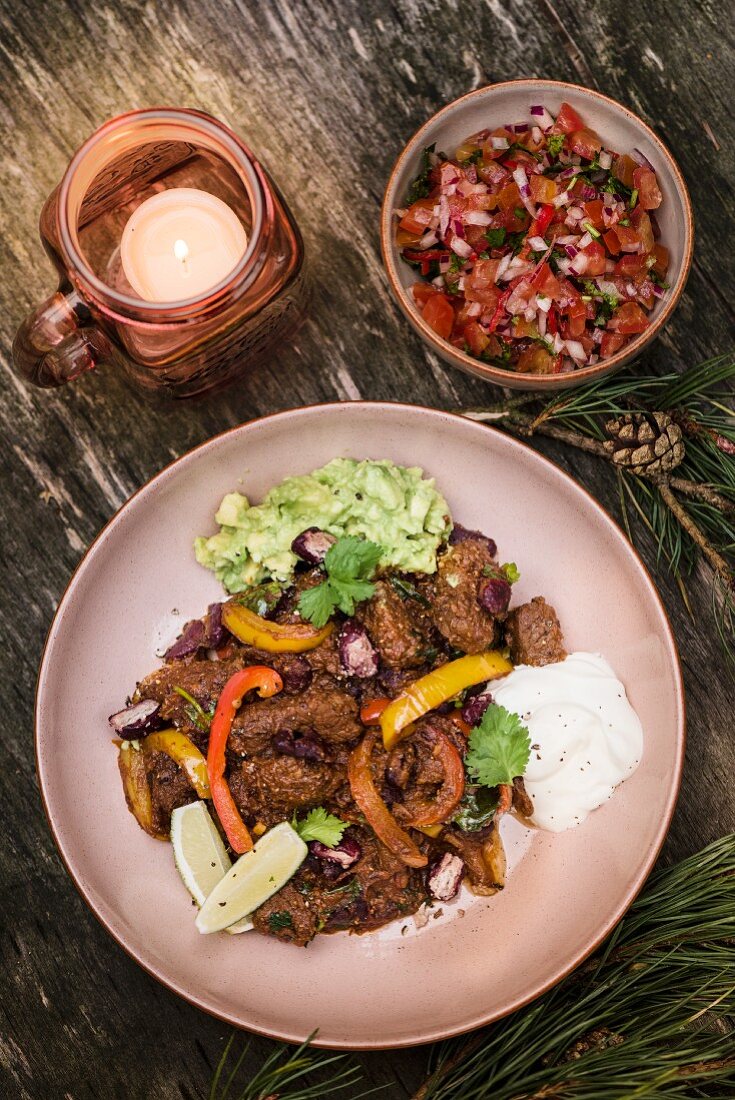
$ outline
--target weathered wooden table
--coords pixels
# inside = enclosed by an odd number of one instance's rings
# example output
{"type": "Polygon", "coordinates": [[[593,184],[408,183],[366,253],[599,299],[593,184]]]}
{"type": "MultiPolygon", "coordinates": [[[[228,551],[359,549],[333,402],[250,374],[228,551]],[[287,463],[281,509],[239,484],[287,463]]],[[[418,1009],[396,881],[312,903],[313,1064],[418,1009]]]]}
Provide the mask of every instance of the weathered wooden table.
{"type": "MultiPolygon", "coordinates": [[[[166,463],[217,431],[264,413],[319,401],[390,398],[451,408],[491,399],[489,387],[445,368],[425,351],[389,298],[378,252],[378,215],[384,182],[402,143],[434,109],[480,83],[522,76],[546,76],[587,84],[630,104],[667,140],[689,180],[696,216],[696,255],[689,284],[673,322],[640,369],[679,368],[726,349],[733,326],[724,270],[731,259],[732,57],[722,6],[711,0],[677,0],[665,6],[564,0],[457,2],[410,0],[256,2],[252,0],[107,0],[0,0],[0,45],[3,158],[0,170],[2,394],[2,538],[5,569],[0,599],[3,674],[0,875],[0,1092],[5,1098],[203,1097],[229,1029],[175,997],[140,970],[97,924],[74,889],[53,847],[35,784],[32,721],[33,688],[43,640],[60,595],[85,546],[128,495],[166,463]],[[31,391],[10,372],[8,349],[23,314],[51,290],[51,274],[37,240],[37,214],[75,147],[106,118],[131,107],[158,104],[194,106],[221,117],[247,138],[281,184],[303,231],[319,287],[310,319],[295,344],[238,386],[203,404],[152,409],[121,379],[105,369],[60,392],[31,391]]],[[[684,855],[735,826],[731,685],[726,681],[709,611],[710,576],[704,569],[690,584],[695,620],[690,619],[670,576],[657,574],[682,652],[689,706],[689,753],[683,788],[664,858],[684,855]]],[[[369,1081],[390,1084],[382,1096],[404,1098],[421,1075],[426,1050],[361,1057],[369,1081]]],[[[538,442],[617,515],[615,480],[597,460],[538,442]]],[[[258,1038],[251,1049],[254,1065],[272,1045],[258,1038]]],[[[655,551],[641,531],[644,557],[655,568],[655,551]]]]}

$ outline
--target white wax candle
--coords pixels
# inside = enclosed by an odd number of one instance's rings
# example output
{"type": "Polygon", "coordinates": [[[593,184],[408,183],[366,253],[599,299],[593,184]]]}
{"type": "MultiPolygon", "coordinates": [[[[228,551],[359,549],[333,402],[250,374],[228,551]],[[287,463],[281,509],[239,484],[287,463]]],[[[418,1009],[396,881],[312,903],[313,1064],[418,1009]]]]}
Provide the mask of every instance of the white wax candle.
{"type": "Polygon", "coordinates": [[[228,276],[243,256],[247,246],[247,235],[236,213],[219,198],[202,190],[191,188],[171,188],[148,198],[133,212],[124,229],[120,246],[122,267],[126,277],[137,294],[148,301],[169,302],[200,296],[228,276]]]}

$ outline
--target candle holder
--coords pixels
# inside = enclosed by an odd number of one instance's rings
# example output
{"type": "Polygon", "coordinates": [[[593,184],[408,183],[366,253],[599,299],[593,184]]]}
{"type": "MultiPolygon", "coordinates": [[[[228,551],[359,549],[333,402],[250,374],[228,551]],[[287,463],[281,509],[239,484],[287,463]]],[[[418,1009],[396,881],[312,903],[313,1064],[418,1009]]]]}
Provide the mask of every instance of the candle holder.
{"type": "Polygon", "coordinates": [[[12,347],[16,367],[25,378],[42,387],[56,387],[105,362],[112,362],[145,389],[183,397],[198,395],[231,382],[299,325],[305,314],[307,296],[302,239],[293,218],[272,180],[242,141],[222,123],[200,111],[160,108],[129,112],[107,122],[84,143],[72,159],[61,182],[45,202],[40,219],[41,240],[59,274],[59,289],[21,324],[12,347]],[[119,254],[124,226],[142,202],[168,188],[198,188],[218,197],[235,212],[247,235],[247,248],[230,275],[199,296],[165,303],[141,299],[128,281],[119,254]]]}

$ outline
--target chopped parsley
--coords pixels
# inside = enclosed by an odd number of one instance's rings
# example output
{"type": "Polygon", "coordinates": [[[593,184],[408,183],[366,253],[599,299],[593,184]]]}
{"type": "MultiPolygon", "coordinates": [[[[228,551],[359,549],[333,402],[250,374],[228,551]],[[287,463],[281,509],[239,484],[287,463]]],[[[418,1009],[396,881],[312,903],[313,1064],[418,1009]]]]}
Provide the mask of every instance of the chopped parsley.
{"type": "Polygon", "coordinates": [[[432,155],[435,150],[435,142],[432,145],[424,149],[422,156],[421,169],[411,185],[407,195],[407,201],[410,205],[422,198],[428,197],[431,191],[431,186],[429,177],[432,167],[432,155]]]}
{"type": "Polygon", "coordinates": [[[278,911],[269,914],[268,920],[268,924],[271,931],[275,932],[282,929],[293,928],[292,914],[288,911],[278,911]]]}
{"type": "Polygon", "coordinates": [[[542,158],[542,154],[537,152],[532,151],[517,141],[514,141],[509,144],[508,150],[503,150],[503,156],[505,157],[513,151],[518,150],[540,162],[542,158]]]}
{"type": "Polygon", "coordinates": [[[507,243],[511,248],[514,256],[518,253],[523,245],[526,237],[526,232],[524,231],[508,234],[507,239],[507,243]]]}
{"type": "Polygon", "coordinates": [[[524,218],[527,212],[525,206],[516,206],[514,209],[514,214],[516,218],[520,220],[524,218]]]}
{"type": "Polygon", "coordinates": [[[311,809],[304,819],[299,821],[295,814],[291,822],[292,827],[305,843],[312,841],[317,841],[330,848],[334,848],[340,843],[343,834],[347,827],[347,823],[334,815],[330,814],[322,807],[311,809]]]}
{"type": "Polygon", "coordinates": [[[530,735],[519,716],[496,704],[490,704],[480,722],[472,731],[469,738],[469,747],[465,759],[466,768],[471,777],[484,786],[493,787],[503,784],[512,784],[514,778],[523,775],[530,756],[530,735]]]}
{"type": "Polygon", "coordinates": [[[461,167],[466,167],[472,164],[475,164],[482,160],[483,152],[482,154],[482,149],[478,148],[471,153],[469,157],[459,163],[463,166],[461,167]]]}
{"type": "Polygon", "coordinates": [[[343,536],[332,545],[325,556],[324,565],[327,577],[322,583],[303,592],[299,598],[298,609],[302,617],[318,628],[323,627],[335,610],[339,609],[348,615],[353,614],[356,603],[369,599],[373,595],[375,587],[371,579],[383,552],[382,547],[373,542],[352,536],[343,536]]]}

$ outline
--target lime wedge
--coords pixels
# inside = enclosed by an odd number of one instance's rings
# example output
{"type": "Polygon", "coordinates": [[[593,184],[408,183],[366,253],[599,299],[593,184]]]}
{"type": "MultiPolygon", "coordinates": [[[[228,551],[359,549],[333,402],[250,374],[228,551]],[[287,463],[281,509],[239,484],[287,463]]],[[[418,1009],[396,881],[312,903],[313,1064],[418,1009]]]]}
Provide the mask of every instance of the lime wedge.
{"type": "MultiPolygon", "coordinates": [[[[229,871],[232,864],[219,833],[204,802],[199,801],[172,810],[171,818],[171,840],[176,866],[185,885],[197,904],[201,906],[217,884],[229,871]]],[[[252,921],[239,921],[226,931],[233,933],[245,931],[252,927],[252,921]]]]}
{"type": "Polygon", "coordinates": [[[308,854],[307,846],[287,822],[283,822],[265,833],[251,851],[241,856],[207,896],[196,919],[196,925],[200,933],[207,934],[222,930],[248,916],[284,885],[292,877],[308,854]]]}

